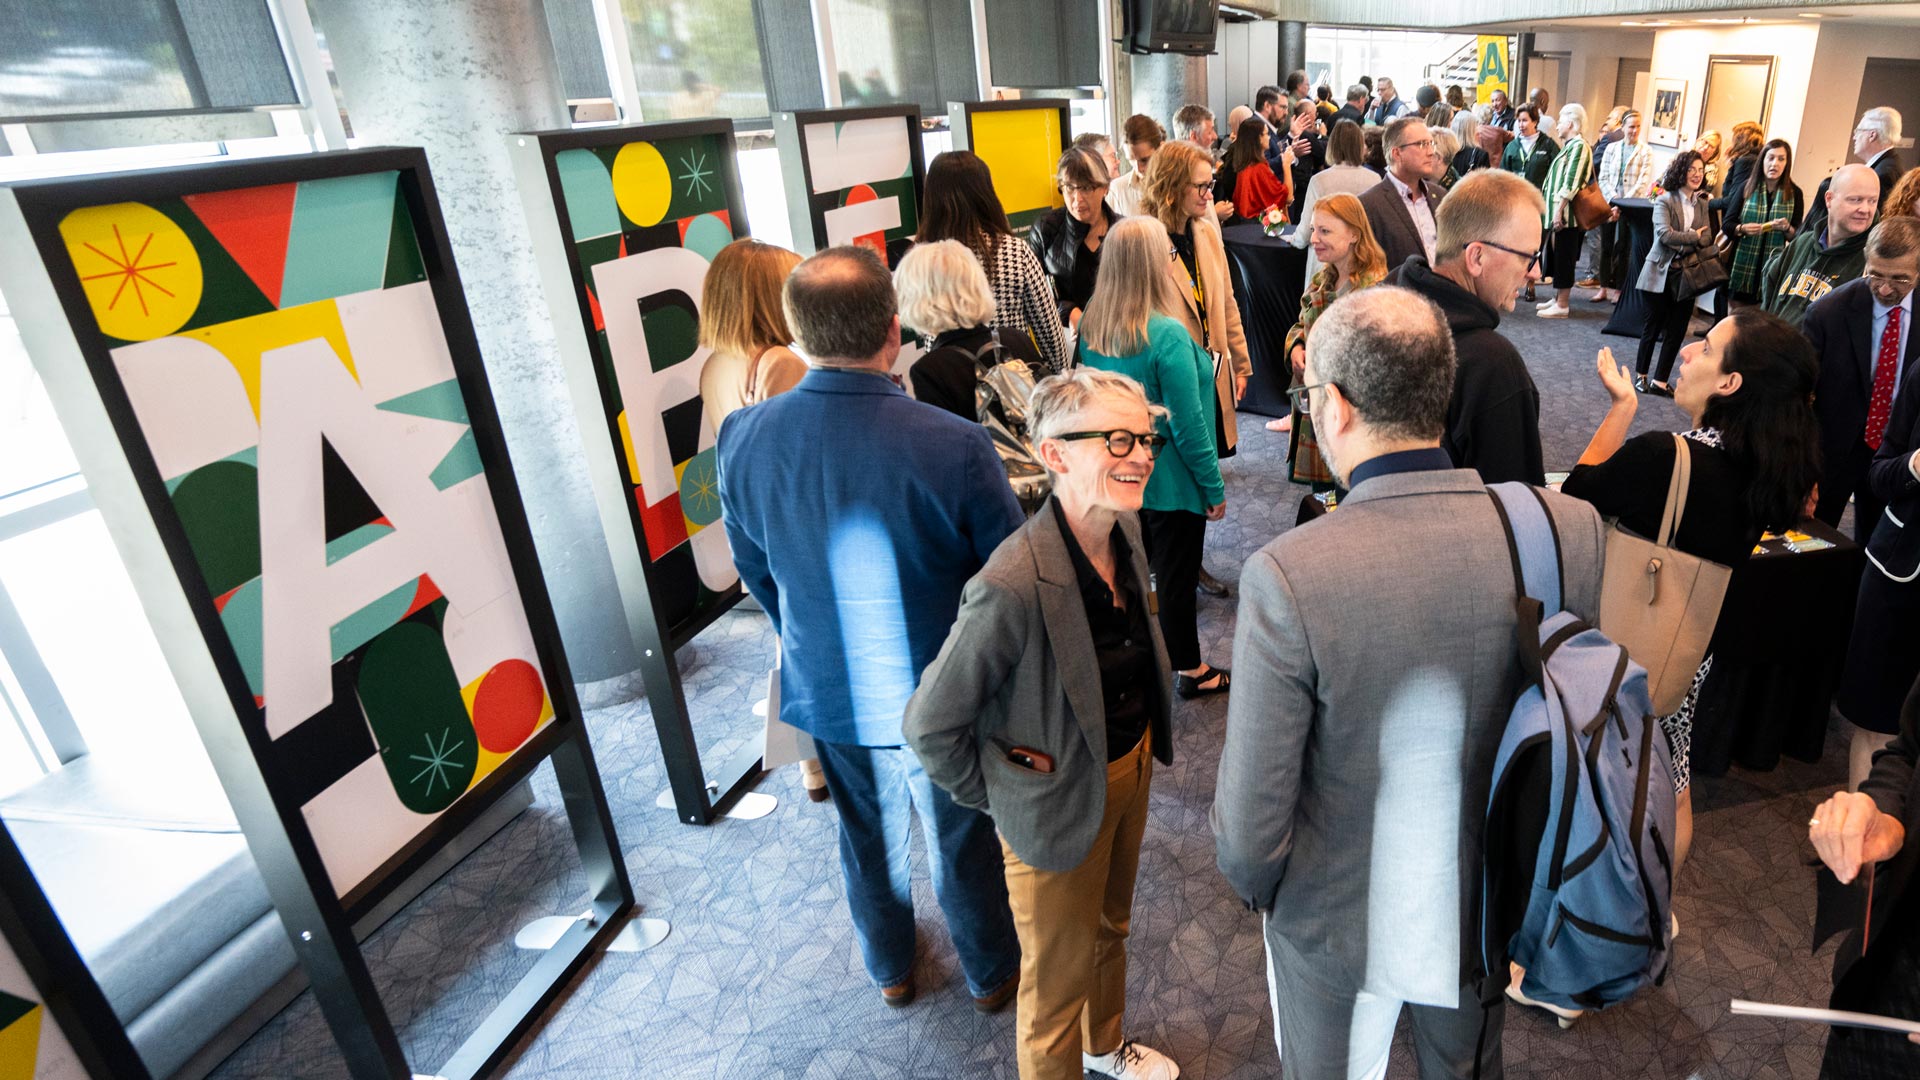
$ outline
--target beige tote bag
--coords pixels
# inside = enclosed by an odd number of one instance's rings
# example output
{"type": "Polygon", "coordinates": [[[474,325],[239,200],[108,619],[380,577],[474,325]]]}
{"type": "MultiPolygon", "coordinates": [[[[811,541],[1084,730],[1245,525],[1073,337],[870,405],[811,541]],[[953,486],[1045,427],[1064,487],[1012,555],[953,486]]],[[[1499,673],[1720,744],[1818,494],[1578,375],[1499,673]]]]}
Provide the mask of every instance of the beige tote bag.
{"type": "Polygon", "coordinates": [[[1707,652],[1730,577],[1732,568],[1677,550],[1671,546],[1682,520],[1690,476],[1689,443],[1682,435],[1675,435],[1676,457],[1658,537],[1651,541],[1612,523],[1609,529],[1602,586],[1600,629],[1647,670],[1649,690],[1655,713],[1662,716],[1678,711],[1707,652]]]}

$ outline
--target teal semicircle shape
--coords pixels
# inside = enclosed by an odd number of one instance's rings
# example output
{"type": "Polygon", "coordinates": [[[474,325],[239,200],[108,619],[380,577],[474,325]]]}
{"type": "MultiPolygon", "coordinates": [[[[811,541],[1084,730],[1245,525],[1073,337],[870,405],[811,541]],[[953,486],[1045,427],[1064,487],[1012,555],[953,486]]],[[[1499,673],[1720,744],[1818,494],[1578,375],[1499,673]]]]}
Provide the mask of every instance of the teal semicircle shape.
{"type": "Polygon", "coordinates": [[[621,224],[610,172],[604,162],[590,150],[574,149],[561,152],[555,156],[555,165],[574,241],[582,241],[620,232],[621,224]]]}

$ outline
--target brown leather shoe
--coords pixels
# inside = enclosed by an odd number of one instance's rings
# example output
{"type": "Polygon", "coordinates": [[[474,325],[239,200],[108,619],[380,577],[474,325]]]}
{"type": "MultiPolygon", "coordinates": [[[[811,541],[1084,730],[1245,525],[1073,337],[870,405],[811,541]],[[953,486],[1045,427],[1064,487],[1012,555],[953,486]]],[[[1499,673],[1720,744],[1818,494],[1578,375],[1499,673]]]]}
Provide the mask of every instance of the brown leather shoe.
{"type": "Polygon", "coordinates": [[[989,1014],[998,1012],[1006,1006],[1016,995],[1020,980],[1018,970],[998,988],[984,996],[973,997],[974,1008],[979,1012],[989,1014]]]}
{"type": "Polygon", "coordinates": [[[816,803],[827,802],[831,797],[829,789],[824,785],[817,787],[809,787],[805,789],[809,799],[816,803]]]}
{"type": "Polygon", "coordinates": [[[916,991],[913,979],[910,977],[904,981],[893,986],[881,988],[881,995],[886,1005],[893,1008],[901,1008],[907,1006],[914,1000],[916,991]]]}

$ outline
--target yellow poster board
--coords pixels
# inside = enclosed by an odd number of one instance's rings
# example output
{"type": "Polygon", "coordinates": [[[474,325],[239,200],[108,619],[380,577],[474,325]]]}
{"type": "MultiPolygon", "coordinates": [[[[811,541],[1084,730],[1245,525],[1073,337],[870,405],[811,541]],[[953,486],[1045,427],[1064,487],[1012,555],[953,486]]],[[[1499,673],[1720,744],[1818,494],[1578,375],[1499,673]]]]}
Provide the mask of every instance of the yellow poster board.
{"type": "Polygon", "coordinates": [[[1497,90],[1511,95],[1508,84],[1509,80],[1510,61],[1509,38],[1503,35],[1481,35],[1476,38],[1477,74],[1475,103],[1488,103],[1492,93],[1497,90]]]}
{"type": "Polygon", "coordinates": [[[970,147],[987,165],[992,175],[994,188],[1013,227],[1020,231],[1046,212],[1064,204],[1053,173],[1065,146],[1059,102],[1035,102],[1035,107],[973,111],[971,118],[970,147]]]}

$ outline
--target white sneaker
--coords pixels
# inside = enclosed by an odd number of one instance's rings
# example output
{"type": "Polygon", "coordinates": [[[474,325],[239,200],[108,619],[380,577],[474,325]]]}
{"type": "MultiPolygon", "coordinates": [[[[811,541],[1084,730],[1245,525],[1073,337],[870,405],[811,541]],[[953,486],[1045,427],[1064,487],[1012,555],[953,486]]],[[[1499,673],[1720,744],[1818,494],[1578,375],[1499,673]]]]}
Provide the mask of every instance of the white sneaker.
{"type": "Polygon", "coordinates": [[[1554,303],[1536,310],[1536,314],[1538,318],[1559,319],[1568,318],[1571,309],[1554,303]]]}
{"type": "Polygon", "coordinates": [[[1179,1067],[1169,1058],[1157,1051],[1127,1039],[1113,1053],[1097,1056],[1083,1053],[1083,1068],[1087,1071],[1118,1080],[1175,1080],[1180,1074],[1179,1067]]]}
{"type": "Polygon", "coordinates": [[[1521,989],[1521,979],[1517,974],[1505,991],[1507,997],[1518,1004],[1548,1011],[1557,1017],[1559,1027],[1564,1030],[1572,1027],[1575,1021],[1583,1015],[1583,1010],[1569,1009],[1532,999],[1524,994],[1521,989]]]}

